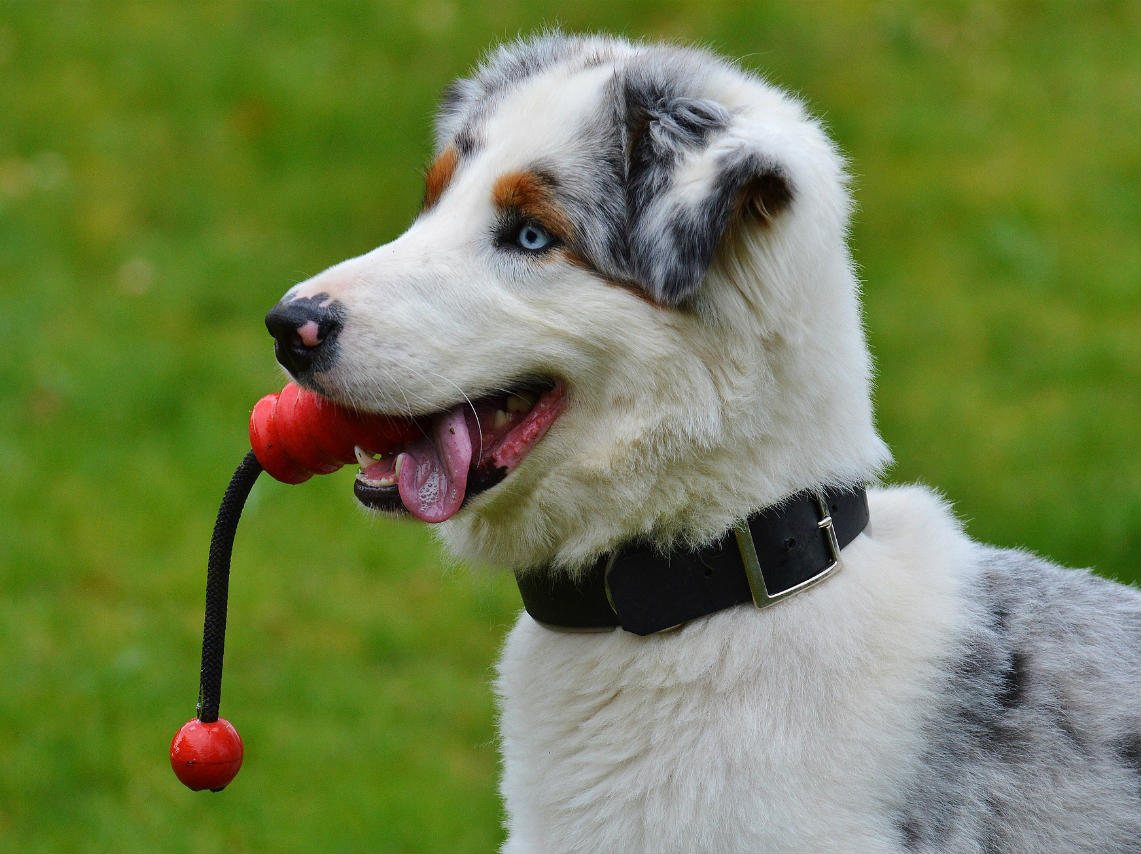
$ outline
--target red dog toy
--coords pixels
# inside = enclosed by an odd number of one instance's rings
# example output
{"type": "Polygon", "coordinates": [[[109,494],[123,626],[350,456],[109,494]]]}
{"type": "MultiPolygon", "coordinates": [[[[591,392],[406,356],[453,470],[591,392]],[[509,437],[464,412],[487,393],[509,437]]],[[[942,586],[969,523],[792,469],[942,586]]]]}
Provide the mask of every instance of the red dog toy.
{"type": "Polygon", "coordinates": [[[201,674],[197,716],[182,727],[171,742],[170,761],[177,777],[192,790],[220,791],[234,778],[241,766],[244,750],[236,729],[219,715],[230,560],[238,520],[253,484],[263,469],[282,483],[299,484],[315,474],[330,473],[355,460],[354,446],[365,445],[373,449],[393,448],[421,434],[411,420],[359,413],[331,402],[290,382],[280,393],[264,396],[254,407],[248,427],[252,449],[238,467],[224,495],[214,529],[209,554],[201,674]]]}
{"type": "Polygon", "coordinates": [[[303,482],[315,474],[331,473],[347,463],[356,462],[354,446],[386,447],[406,443],[421,434],[412,421],[388,416],[363,414],[346,408],[289,382],[279,394],[266,395],[254,407],[248,426],[252,450],[263,469],[280,482],[294,484],[303,482]]]}

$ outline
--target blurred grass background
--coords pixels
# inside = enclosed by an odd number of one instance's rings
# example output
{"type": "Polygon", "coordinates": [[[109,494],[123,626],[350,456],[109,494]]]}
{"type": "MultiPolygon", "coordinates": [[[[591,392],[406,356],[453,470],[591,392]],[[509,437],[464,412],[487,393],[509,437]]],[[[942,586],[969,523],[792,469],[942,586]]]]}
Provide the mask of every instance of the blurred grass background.
{"type": "MultiPolygon", "coordinates": [[[[260,318],[289,284],[396,236],[418,206],[435,96],[492,42],[554,22],[549,6],[506,0],[351,3],[0,2],[0,673],[0,849],[27,851],[491,850],[500,840],[489,667],[518,606],[510,580],[449,569],[422,527],[371,522],[353,508],[347,472],[294,488],[260,482],[238,536],[223,712],[240,726],[249,750],[244,772],[224,795],[191,795],[172,777],[165,756],[170,736],[194,711],[206,544],[222,489],[245,449],[245,417],[254,400],[281,383],[260,318]]],[[[879,365],[878,420],[898,459],[890,480],[930,482],[946,492],[976,537],[1136,581],[1141,563],[1141,311],[1141,57],[1139,5],[1125,2],[696,2],[585,2],[559,9],[563,27],[707,43],[807,97],[851,157],[860,207],[852,236],[866,286],[867,324],[879,365]]]]}

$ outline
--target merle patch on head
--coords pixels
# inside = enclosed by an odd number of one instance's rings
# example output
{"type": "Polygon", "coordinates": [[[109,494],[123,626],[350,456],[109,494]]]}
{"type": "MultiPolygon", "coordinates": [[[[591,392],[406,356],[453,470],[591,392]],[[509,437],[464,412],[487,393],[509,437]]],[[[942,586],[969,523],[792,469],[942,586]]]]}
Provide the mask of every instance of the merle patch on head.
{"type": "MultiPolygon", "coordinates": [[[[657,303],[680,306],[694,298],[723,241],[746,216],[753,227],[769,225],[794,202],[794,186],[785,168],[743,137],[732,145],[712,146],[733,129],[734,111],[702,94],[704,61],[685,51],[642,48],[628,54],[607,39],[578,43],[554,36],[508,45],[493,53],[472,77],[456,81],[444,92],[437,123],[438,153],[453,145],[461,160],[478,148],[486,119],[500,106],[505,92],[557,66],[571,74],[611,61],[615,72],[600,91],[597,111],[575,131],[572,146],[565,147],[549,170],[560,179],[559,203],[570,219],[565,239],[575,259],[610,282],[641,290],[657,303]]],[[[539,150],[530,168],[538,172],[545,153],[539,150]]]]}
{"type": "Polygon", "coordinates": [[[611,59],[611,45],[603,38],[592,50],[582,53],[579,44],[553,32],[545,36],[503,45],[489,55],[472,77],[459,79],[448,85],[443,94],[437,117],[437,148],[441,149],[450,142],[456,145],[461,155],[465,157],[478,147],[482,123],[494,109],[509,88],[518,86],[526,80],[558,65],[563,65],[580,70],[592,67],[611,59]]]}
{"type": "Polygon", "coordinates": [[[791,203],[794,191],[782,168],[742,143],[716,155],[708,151],[711,142],[730,128],[733,118],[723,106],[713,101],[675,94],[669,81],[636,77],[624,86],[627,163],[627,260],[631,276],[664,303],[679,304],[693,296],[712,263],[717,248],[745,209],[753,210],[768,222],[791,203]],[[679,171],[694,162],[712,177],[699,194],[678,192],[679,171]]]}

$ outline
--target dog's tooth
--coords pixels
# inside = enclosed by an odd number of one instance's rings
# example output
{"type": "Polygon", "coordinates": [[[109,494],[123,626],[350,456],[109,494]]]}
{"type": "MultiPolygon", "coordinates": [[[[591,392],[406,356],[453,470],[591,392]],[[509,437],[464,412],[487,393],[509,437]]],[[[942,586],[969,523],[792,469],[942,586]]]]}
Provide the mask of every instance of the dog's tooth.
{"type": "Polygon", "coordinates": [[[363,470],[357,472],[357,480],[368,486],[375,487],[390,487],[396,484],[396,479],[392,476],[388,476],[380,478],[372,478],[367,476],[363,470]]]}
{"type": "Polygon", "coordinates": [[[376,461],[375,457],[367,452],[357,444],[354,448],[354,453],[358,463],[362,468],[366,467],[376,461]]]}
{"type": "Polygon", "coordinates": [[[399,477],[405,461],[406,453],[402,453],[397,456],[395,463],[394,474],[397,479],[399,477]]]}
{"type": "Polygon", "coordinates": [[[507,398],[507,411],[516,413],[528,411],[534,405],[535,399],[534,395],[526,392],[522,392],[511,395],[507,398]]]}
{"type": "Polygon", "coordinates": [[[494,428],[500,428],[506,425],[511,419],[511,415],[502,410],[497,410],[495,414],[493,425],[494,428]]]}

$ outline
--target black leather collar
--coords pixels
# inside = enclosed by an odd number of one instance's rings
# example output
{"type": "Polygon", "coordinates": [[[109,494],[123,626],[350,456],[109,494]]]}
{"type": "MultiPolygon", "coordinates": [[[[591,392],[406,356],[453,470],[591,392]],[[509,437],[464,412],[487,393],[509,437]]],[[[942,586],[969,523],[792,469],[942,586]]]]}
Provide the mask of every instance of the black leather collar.
{"type": "Polygon", "coordinates": [[[607,630],[617,627],[641,636],[660,632],[738,604],[751,602],[763,608],[826,578],[840,567],[840,550],[867,527],[869,514],[865,489],[826,489],[822,493],[805,491],[757,512],[717,541],[696,551],[678,550],[664,555],[647,543],[635,543],[603,557],[578,579],[538,568],[515,575],[527,611],[536,621],[551,628],[575,631],[607,630]]]}

